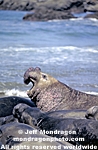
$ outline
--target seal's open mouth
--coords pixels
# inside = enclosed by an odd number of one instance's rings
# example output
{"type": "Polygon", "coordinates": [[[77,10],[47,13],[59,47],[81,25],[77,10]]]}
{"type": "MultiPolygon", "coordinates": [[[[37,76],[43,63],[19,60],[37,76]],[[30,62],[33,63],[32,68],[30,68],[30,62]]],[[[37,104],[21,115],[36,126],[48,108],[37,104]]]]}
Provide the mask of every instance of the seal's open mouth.
{"type": "Polygon", "coordinates": [[[28,85],[30,83],[30,81],[33,85],[29,91],[27,91],[27,95],[32,99],[34,100],[32,101],[37,101],[33,98],[36,97],[36,93],[35,90],[34,90],[39,80],[40,76],[41,69],[39,67],[33,68],[32,67],[30,68],[25,72],[24,77],[24,83],[28,85]]]}
{"type": "Polygon", "coordinates": [[[35,86],[36,82],[36,78],[31,77],[27,77],[29,78],[24,79],[24,83],[28,85],[30,82],[31,82],[33,86],[32,87],[31,89],[35,86]]]}
{"type": "Polygon", "coordinates": [[[24,77],[24,83],[28,85],[31,81],[33,82],[31,83],[35,84],[34,83],[33,79],[32,81],[31,78],[29,73],[32,71],[34,71],[34,68],[30,68],[25,72],[24,77]]]}
{"type": "Polygon", "coordinates": [[[24,82],[25,84],[29,84],[31,82],[33,85],[32,89],[34,87],[37,81],[38,77],[38,75],[41,70],[39,67],[36,67],[35,69],[31,67],[32,68],[30,68],[25,72],[24,77],[24,82]]]}

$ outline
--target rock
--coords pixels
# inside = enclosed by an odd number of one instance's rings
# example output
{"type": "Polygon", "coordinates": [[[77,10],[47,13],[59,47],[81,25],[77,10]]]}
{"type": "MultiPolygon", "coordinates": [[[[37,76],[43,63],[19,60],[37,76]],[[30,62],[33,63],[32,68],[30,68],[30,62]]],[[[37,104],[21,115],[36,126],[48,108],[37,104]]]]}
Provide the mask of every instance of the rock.
{"type": "Polygon", "coordinates": [[[96,13],[86,15],[84,18],[94,18],[98,19],[98,12],[94,12],[96,13]]]}
{"type": "Polygon", "coordinates": [[[24,77],[24,82],[27,84],[29,84],[29,82],[32,82],[33,86],[32,87],[27,93],[28,95],[31,99],[36,105],[39,108],[45,112],[48,111],[57,110],[61,110],[78,109],[87,109],[93,106],[94,106],[98,105],[98,96],[87,94],[73,89],[66,85],[67,84],[62,83],[51,76],[45,73],[41,72],[41,69],[37,67],[35,68],[30,68],[25,72],[24,77]]]}
{"type": "Polygon", "coordinates": [[[29,11],[34,9],[34,8],[36,4],[35,2],[37,1],[33,2],[31,1],[33,0],[23,0],[19,1],[15,0],[2,0],[4,1],[0,4],[0,6],[1,4],[0,9],[5,10],[20,10],[24,11],[28,10],[26,11],[30,10],[29,11]]]}
{"type": "Polygon", "coordinates": [[[70,12],[62,11],[58,10],[48,9],[45,7],[42,7],[35,9],[33,13],[26,14],[23,18],[24,20],[28,20],[31,21],[29,20],[36,21],[41,21],[56,20],[60,20],[64,19],[75,18],[70,12]]]}
{"type": "Polygon", "coordinates": [[[96,0],[89,0],[84,3],[84,7],[85,11],[98,12],[98,1],[96,0]]]}
{"type": "Polygon", "coordinates": [[[4,1],[5,0],[0,0],[0,5],[2,5],[4,1]]]}
{"type": "MultiPolygon", "coordinates": [[[[53,19],[67,19],[74,18],[73,13],[82,13],[86,11],[91,11],[95,12],[98,11],[98,1],[96,0],[51,0],[53,1],[49,0],[23,0],[19,1],[15,0],[0,0],[0,9],[3,10],[15,10],[30,11],[34,11],[34,13],[28,14],[23,17],[24,20],[41,21],[45,21],[53,19]]],[[[94,17],[96,17],[95,15],[94,17]]]]}

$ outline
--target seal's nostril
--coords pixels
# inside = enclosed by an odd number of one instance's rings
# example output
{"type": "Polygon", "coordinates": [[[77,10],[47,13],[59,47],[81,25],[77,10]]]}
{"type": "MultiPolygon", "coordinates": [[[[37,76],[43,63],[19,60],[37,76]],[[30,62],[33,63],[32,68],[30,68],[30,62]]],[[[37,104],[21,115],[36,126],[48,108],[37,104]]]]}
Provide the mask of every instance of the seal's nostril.
{"type": "Polygon", "coordinates": [[[35,68],[31,67],[26,71],[31,72],[29,71],[34,71],[34,69],[35,68]]]}

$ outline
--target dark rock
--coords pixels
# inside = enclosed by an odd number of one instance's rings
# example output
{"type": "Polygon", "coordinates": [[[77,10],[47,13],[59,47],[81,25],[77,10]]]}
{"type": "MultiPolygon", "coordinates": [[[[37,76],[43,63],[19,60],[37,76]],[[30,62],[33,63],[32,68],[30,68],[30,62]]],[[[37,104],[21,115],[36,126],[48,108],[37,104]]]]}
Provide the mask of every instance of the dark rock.
{"type": "MultiPolygon", "coordinates": [[[[28,14],[22,18],[26,20],[39,21],[44,21],[54,19],[67,19],[75,17],[71,14],[73,13],[82,13],[86,11],[90,11],[97,12],[98,10],[98,1],[96,0],[32,0],[23,0],[19,1],[15,0],[0,0],[0,10],[16,10],[29,11],[34,10],[34,14],[28,14]]],[[[94,17],[96,17],[95,15],[94,17]]]]}
{"type": "Polygon", "coordinates": [[[33,10],[35,6],[36,3],[29,0],[23,0],[19,1],[15,0],[3,0],[3,3],[1,3],[0,9],[7,10],[20,10],[24,11],[29,10],[33,10]]]}
{"type": "Polygon", "coordinates": [[[27,2],[25,7],[24,10],[28,11],[32,10],[36,7],[36,3],[32,2],[27,2]]]}
{"type": "Polygon", "coordinates": [[[5,0],[0,0],[0,5],[2,5],[4,1],[5,0]]]}
{"type": "Polygon", "coordinates": [[[30,13],[24,16],[23,19],[25,20],[40,21],[55,20],[53,19],[59,20],[72,18],[76,18],[69,12],[59,10],[55,10],[55,11],[52,9],[48,9],[45,7],[41,7],[36,9],[35,9],[33,13],[30,13]]]}
{"type": "Polygon", "coordinates": [[[96,13],[86,15],[84,18],[94,18],[98,19],[98,12],[94,12],[96,13]]]}
{"type": "Polygon", "coordinates": [[[84,5],[84,9],[87,11],[98,12],[98,1],[96,0],[89,0],[85,2],[84,5]]]}

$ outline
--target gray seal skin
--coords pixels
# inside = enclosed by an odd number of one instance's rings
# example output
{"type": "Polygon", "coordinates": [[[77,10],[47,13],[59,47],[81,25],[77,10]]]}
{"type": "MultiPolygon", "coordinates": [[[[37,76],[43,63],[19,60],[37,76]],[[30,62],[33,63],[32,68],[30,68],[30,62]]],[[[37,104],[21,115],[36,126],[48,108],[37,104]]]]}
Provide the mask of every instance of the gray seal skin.
{"type": "MultiPolygon", "coordinates": [[[[12,150],[18,149],[16,147],[15,149],[15,145],[19,149],[25,150],[26,149],[31,149],[29,150],[33,149],[32,147],[33,146],[47,146],[49,147],[48,150],[52,150],[51,149],[49,146],[57,146],[61,145],[61,149],[64,150],[63,146],[74,146],[69,143],[65,141],[66,142],[62,142],[57,141],[59,142],[52,141],[54,142],[48,141],[44,141],[46,140],[40,141],[43,137],[44,139],[46,138],[50,138],[49,136],[42,134],[38,133],[40,132],[36,130],[35,132],[31,134],[27,134],[27,131],[33,132],[34,129],[35,131],[35,129],[28,125],[21,123],[8,123],[10,124],[2,125],[0,128],[0,138],[1,144],[0,144],[2,148],[2,145],[8,145],[8,148],[5,149],[7,150],[11,149],[12,150]],[[29,140],[27,141],[24,140],[16,141],[13,139],[17,137],[20,138],[24,139],[22,138],[29,138],[29,140]],[[30,142],[30,138],[38,138],[38,139],[34,141],[35,140],[31,140],[30,142]],[[22,134],[19,134],[19,131],[22,131],[22,134]],[[21,148],[18,147],[23,147],[21,148]]],[[[74,150],[69,148],[68,150],[74,150]]],[[[42,150],[46,149],[44,148],[42,148],[42,150]]],[[[34,149],[38,149],[39,148],[35,148],[34,149]]],[[[55,149],[54,147],[53,150],[55,149]]]]}
{"type": "Polygon", "coordinates": [[[76,109],[78,110],[59,110],[46,112],[46,113],[49,117],[53,117],[64,118],[71,118],[82,119],[86,119],[85,115],[87,111],[86,110],[82,110],[76,109]]]}
{"type": "Polygon", "coordinates": [[[98,120],[98,106],[95,106],[91,107],[91,108],[87,110],[86,115],[85,115],[87,119],[93,119],[98,120]]]}
{"type": "Polygon", "coordinates": [[[11,115],[12,115],[12,113],[14,106],[20,103],[24,103],[32,107],[35,107],[35,104],[30,100],[25,98],[14,96],[10,96],[8,97],[4,97],[0,98],[0,117],[5,117],[11,115]]]}
{"type": "Polygon", "coordinates": [[[39,108],[35,107],[31,107],[25,104],[21,103],[17,105],[16,105],[13,110],[13,113],[14,117],[18,118],[19,122],[25,123],[31,125],[32,127],[34,123],[34,128],[37,124],[37,122],[35,118],[43,118],[43,115],[45,118],[45,116],[57,118],[71,118],[82,119],[86,119],[85,116],[85,115],[87,111],[85,110],[61,110],[46,112],[41,111],[39,108]],[[22,117],[23,115],[23,119],[22,117]],[[22,118],[22,122],[21,120],[22,118]],[[29,117],[30,116],[32,117],[29,117]]]}
{"type": "Polygon", "coordinates": [[[75,134],[71,134],[59,133],[55,134],[55,135],[50,133],[46,133],[47,135],[52,136],[56,136],[58,138],[64,137],[69,139],[69,141],[68,142],[75,145],[97,145],[98,147],[98,121],[86,119],[67,118],[61,118],[52,116],[48,116],[48,113],[42,113],[37,107],[31,108],[25,104],[18,104],[18,105],[14,107],[13,112],[14,117],[16,117],[19,121],[30,125],[36,128],[36,127],[40,130],[53,131],[57,130],[60,131],[76,131],[75,134]],[[84,138],[84,142],[83,140],[77,141],[71,141],[71,138],[79,138],[77,139],[81,138],[79,137],[84,138]]]}
{"type": "Polygon", "coordinates": [[[98,106],[98,96],[88,94],[81,92],[77,90],[75,90],[66,85],[67,84],[62,83],[51,76],[45,73],[41,72],[41,70],[39,67],[33,68],[31,67],[25,72],[24,77],[24,82],[25,84],[29,84],[31,81],[33,85],[32,87],[27,93],[29,97],[37,106],[39,108],[45,112],[52,110],[61,110],[78,109],[88,109],[93,106],[98,106]]]}
{"type": "Polygon", "coordinates": [[[11,122],[17,122],[17,119],[13,117],[15,116],[11,115],[10,116],[2,117],[0,119],[0,126],[11,122]]]}

